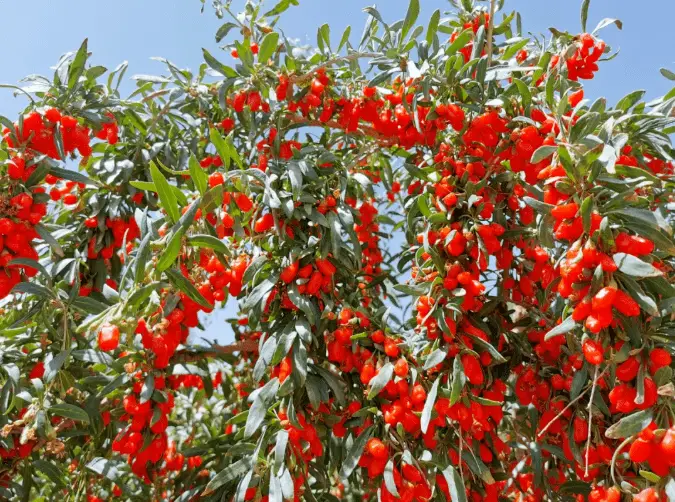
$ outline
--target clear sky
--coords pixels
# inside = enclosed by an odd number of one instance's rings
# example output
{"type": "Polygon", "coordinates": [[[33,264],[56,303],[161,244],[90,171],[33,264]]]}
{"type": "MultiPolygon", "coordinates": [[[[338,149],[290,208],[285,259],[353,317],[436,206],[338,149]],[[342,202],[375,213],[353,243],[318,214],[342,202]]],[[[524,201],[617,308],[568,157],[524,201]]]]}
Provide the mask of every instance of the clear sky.
{"type": "MultiPolygon", "coordinates": [[[[35,73],[48,75],[61,54],[77,49],[84,38],[89,38],[89,48],[93,53],[93,63],[113,69],[121,61],[129,61],[128,77],[137,74],[161,74],[164,70],[162,63],[149,60],[154,56],[166,57],[180,67],[197,68],[202,61],[201,47],[218,54],[214,34],[222,22],[216,18],[208,0],[205,12],[201,14],[199,0],[118,0],[111,2],[84,0],[0,0],[3,48],[0,58],[0,83],[16,84],[23,76],[35,73]]],[[[601,31],[601,37],[614,49],[622,49],[617,58],[603,65],[595,80],[586,84],[586,98],[606,96],[611,104],[634,89],[646,89],[649,97],[662,96],[675,84],[660,76],[659,68],[666,67],[675,71],[675,60],[670,56],[672,21],[675,16],[675,0],[591,0],[587,29],[592,30],[603,17],[617,18],[623,20],[623,32],[612,25],[601,31]]],[[[330,23],[332,38],[337,41],[347,25],[352,24],[352,35],[359,37],[367,16],[360,9],[373,4],[372,0],[300,0],[300,5],[285,12],[281,25],[287,36],[314,45],[316,38],[316,29],[324,23],[330,23]]],[[[573,33],[580,32],[579,12],[581,0],[505,0],[505,11],[518,10],[522,16],[524,32],[547,33],[550,26],[573,33]]],[[[26,103],[23,99],[13,97],[11,90],[0,89],[0,114],[13,120],[26,103]]],[[[386,20],[393,21],[404,17],[409,0],[382,0],[376,5],[386,20]]],[[[211,316],[206,337],[224,342],[232,339],[231,330],[222,323],[227,314],[211,316]]],[[[425,24],[434,10],[452,8],[446,0],[420,0],[422,10],[418,22],[425,24]]],[[[242,5],[244,0],[235,0],[234,7],[242,5]]],[[[267,0],[266,5],[273,6],[277,0],[267,0]]],[[[219,54],[223,62],[229,55],[219,54]]],[[[125,89],[133,89],[131,82],[125,89]]]]}

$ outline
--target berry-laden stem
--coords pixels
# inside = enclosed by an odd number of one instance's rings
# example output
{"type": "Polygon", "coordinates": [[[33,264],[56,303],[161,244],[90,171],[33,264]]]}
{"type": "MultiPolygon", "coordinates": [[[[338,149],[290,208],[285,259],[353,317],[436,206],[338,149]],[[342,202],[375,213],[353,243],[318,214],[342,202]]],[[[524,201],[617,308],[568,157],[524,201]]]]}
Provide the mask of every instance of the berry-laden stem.
{"type": "MultiPolygon", "coordinates": [[[[564,415],[564,413],[576,403],[590,390],[588,388],[582,392],[574,399],[559,413],[550,421],[546,425],[539,433],[536,437],[541,437],[555,421],[557,421],[560,417],[564,415]]],[[[597,376],[597,380],[603,377],[608,370],[607,367],[601,374],[597,376]]]]}
{"type": "Polygon", "coordinates": [[[324,70],[333,65],[342,62],[346,62],[363,58],[374,58],[382,55],[378,53],[363,53],[357,52],[345,56],[341,56],[330,59],[313,69],[304,74],[297,76],[289,76],[289,82],[299,84],[304,83],[313,78],[316,73],[321,70],[324,70]]]}
{"type": "Polygon", "coordinates": [[[591,435],[592,423],[592,407],[594,395],[597,386],[598,378],[599,364],[595,368],[591,392],[589,399],[588,408],[588,434],[586,446],[585,457],[585,476],[589,476],[589,455],[591,435]]]}
{"type": "Polygon", "coordinates": [[[492,62],[493,42],[494,18],[496,7],[496,0],[490,0],[490,17],[488,25],[488,29],[487,38],[488,36],[487,45],[487,67],[489,68],[492,62]]]}

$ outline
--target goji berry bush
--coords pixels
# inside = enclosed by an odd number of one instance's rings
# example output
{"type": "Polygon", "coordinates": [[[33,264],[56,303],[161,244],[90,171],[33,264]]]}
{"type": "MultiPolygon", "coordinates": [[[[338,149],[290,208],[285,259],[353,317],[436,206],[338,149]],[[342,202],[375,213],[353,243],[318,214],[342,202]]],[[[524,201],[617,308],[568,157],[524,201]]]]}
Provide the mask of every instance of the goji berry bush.
{"type": "Polygon", "coordinates": [[[223,54],[206,52],[197,71],[182,69],[167,60],[163,76],[138,75],[131,96],[120,95],[126,65],[110,71],[91,62],[87,44],[60,59],[51,77],[29,76],[15,92],[29,104],[19,117],[2,118],[0,180],[0,498],[15,501],[424,501],[675,501],[675,410],[672,355],[675,350],[673,119],[675,91],[645,103],[643,91],[630,93],[611,108],[604,99],[585,100],[582,82],[595,77],[602,62],[617,55],[601,40],[601,30],[622,25],[609,18],[587,30],[588,0],[582,1],[580,34],[552,30],[549,38],[524,35],[519,13],[504,11],[504,2],[453,1],[450,14],[436,10],[427,24],[418,20],[420,0],[412,0],[403,20],[389,23],[370,7],[362,35],[319,27],[314,51],[299,50],[277,27],[280,16],[298,1],[282,0],[271,7],[249,0],[238,15],[230,2],[214,2],[223,54]],[[205,343],[200,334],[212,311],[236,303],[233,345],[205,343]]]}

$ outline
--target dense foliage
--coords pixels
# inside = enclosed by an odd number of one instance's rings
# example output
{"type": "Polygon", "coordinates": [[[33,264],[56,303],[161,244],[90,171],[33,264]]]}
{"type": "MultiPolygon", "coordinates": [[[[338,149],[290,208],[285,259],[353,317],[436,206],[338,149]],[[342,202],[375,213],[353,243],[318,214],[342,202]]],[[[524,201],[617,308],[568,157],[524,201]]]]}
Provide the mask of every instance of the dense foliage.
{"type": "Polygon", "coordinates": [[[588,0],[581,8],[581,35],[552,30],[551,39],[525,37],[518,13],[500,14],[504,2],[451,1],[451,13],[434,12],[426,28],[418,25],[419,0],[412,0],[404,19],[389,24],[371,7],[360,39],[348,29],[338,40],[327,24],[318,29],[315,51],[295,47],[276,27],[280,15],[298,1],[282,0],[273,9],[249,0],[237,16],[229,2],[213,2],[224,23],[216,35],[226,53],[203,53],[205,63],[194,73],[165,60],[166,76],[137,75],[137,89],[125,99],[119,93],[126,66],[110,71],[91,63],[86,43],[59,61],[52,77],[30,76],[15,91],[30,100],[23,115],[4,119],[0,161],[0,498],[9,500],[334,501],[528,500],[675,501],[675,411],[672,356],[675,351],[675,271],[673,146],[675,91],[646,103],[640,90],[609,107],[605,100],[586,101],[581,81],[593,78],[601,61],[613,57],[598,31],[621,22],[609,18],[587,33],[588,0]],[[229,299],[237,300],[236,343],[227,347],[200,342],[199,328],[229,299]]]}

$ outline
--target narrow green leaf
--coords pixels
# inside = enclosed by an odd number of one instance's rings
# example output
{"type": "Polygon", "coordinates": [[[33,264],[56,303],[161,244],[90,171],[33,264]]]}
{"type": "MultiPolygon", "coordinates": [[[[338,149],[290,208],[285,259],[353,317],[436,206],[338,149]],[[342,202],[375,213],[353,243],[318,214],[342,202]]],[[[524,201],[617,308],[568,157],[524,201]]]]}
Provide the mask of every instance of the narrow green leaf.
{"type": "Polygon", "coordinates": [[[228,255],[230,254],[230,250],[224,242],[217,238],[209,235],[204,234],[202,235],[195,235],[188,237],[188,244],[195,247],[202,248],[207,248],[212,249],[218,252],[228,255]]]}
{"type": "Polygon", "coordinates": [[[373,432],[373,427],[371,426],[362,432],[354,441],[350,449],[344,458],[340,472],[340,477],[343,479],[347,479],[355,469],[366,445],[373,432]]]}
{"type": "Polygon", "coordinates": [[[556,336],[567,333],[576,327],[577,325],[573,318],[571,317],[566,318],[562,323],[556,326],[547,332],[544,338],[546,341],[556,336]]]}
{"type": "Polygon", "coordinates": [[[618,422],[609,427],[605,432],[605,436],[611,439],[622,439],[637,434],[646,428],[652,422],[653,416],[653,409],[646,409],[632,414],[623,418],[618,422]]]}
{"type": "Polygon", "coordinates": [[[438,377],[434,382],[425,402],[421,417],[421,429],[423,433],[426,433],[430,422],[434,405],[436,400],[440,380],[438,377]]]}
{"type": "Polygon", "coordinates": [[[166,274],[170,282],[181,291],[186,294],[189,298],[206,309],[212,309],[213,305],[208,302],[191,282],[177,269],[170,269],[165,271],[166,274]]]}
{"type": "Polygon", "coordinates": [[[640,278],[661,276],[662,272],[652,265],[630,254],[624,253],[617,253],[613,255],[613,259],[619,270],[625,274],[635,277],[640,278]]]}
{"type": "Polygon", "coordinates": [[[86,423],[90,422],[89,416],[86,411],[79,407],[71,404],[65,403],[60,403],[50,407],[49,412],[55,415],[86,423]]]}
{"type": "Polygon", "coordinates": [[[182,246],[182,241],[184,234],[184,230],[180,229],[173,232],[157,263],[157,270],[161,272],[169,268],[173,264],[180,253],[182,246]]]}
{"type": "Polygon", "coordinates": [[[431,46],[437,33],[440,19],[440,14],[441,16],[440,10],[436,9],[431,17],[429,24],[427,28],[426,40],[428,45],[431,46]]]}
{"type": "Polygon", "coordinates": [[[276,51],[278,46],[279,38],[279,34],[275,32],[271,32],[266,34],[262,41],[260,45],[258,56],[258,60],[260,63],[264,63],[268,61],[276,51]]]}
{"type": "Polygon", "coordinates": [[[180,213],[175,195],[171,189],[171,186],[168,182],[155,163],[151,161],[150,166],[150,173],[156,189],[163,208],[166,212],[167,216],[172,223],[176,223],[180,217],[180,213]]]}
{"type": "Polygon", "coordinates": [[[190,156],[189,163],[189,169],[190,175],[200,195],[202,195],[206,192],[208,185],[208,176],[201,167],[194,154],[190,156]]]}
{"type": "Polygon", "coordinates": [[[453,362],[453,370],[451,388],[450,404],[453,405],[458,402],[463,388],[466,382],[466,378],[461,360],[459,356],[456,356],[453,362]]]}
{"type": "Polygon", "coordinates": [[[86,62],[88,55],[87,45],[89,39],[85,39],[78,50],[69,68],[68,83],[68,87],[72,89],[84,72],[86,62]]]}
{"type": "Polygon", "coordinates": [[[207,64],[214,70],[226,77],[237,77],[238,75],[236,71],[229,67],[221,63],[209,53],[206,49],[202,49],[204,58],[207,64]]]}
{"type": "Polygon", "coordinates": [[[582,33],[586,33],[587,31],[587,25],[588,11],[590,3],[590,0],[583,0],[581,8],[581,29],[582,33]]]}
{"type": "Polygon", "coordinates": [[[370,390],[368,394],[368,399],[372,399],[379,394],[379,393],[387,384],[392,378],[394,368],[391,362],[387,362],[384,366],[380,368],[377,374],[369,381],[370,390]]]}
{"type": "Polygon", "coordinates": [[[458,472],[453,466],[449,465],[442,473],[448,485],[451,501],[452,502],[467,502],[466,491],[464,484],[458,472]]]}

